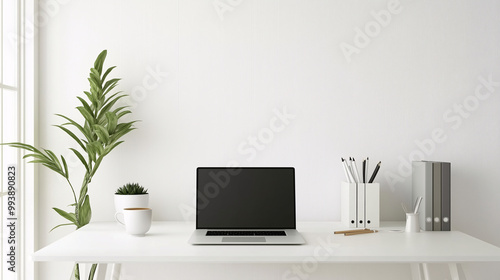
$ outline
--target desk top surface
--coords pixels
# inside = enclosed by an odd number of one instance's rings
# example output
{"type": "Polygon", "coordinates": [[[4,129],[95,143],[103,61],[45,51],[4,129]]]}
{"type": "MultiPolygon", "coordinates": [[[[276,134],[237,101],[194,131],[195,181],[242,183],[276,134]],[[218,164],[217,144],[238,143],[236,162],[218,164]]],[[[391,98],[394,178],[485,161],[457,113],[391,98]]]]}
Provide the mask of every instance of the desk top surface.
{"type": "Polygon", "coordinates": [[[34,261],[59,261],[111,263],[138,262],[185,262],[258,263],[293,263],[313,260],[326,263],[381,263],[385,262],[398,263],[423,262],[427,263],[446,262],[500,262],[500,248],[458,231],[407,233],[393,230],[402,229],[401,226],[386,224],[376,233],[348,236],[333,234],[335,230],[344,230],[340,223],[314,222],[297,223],[297,228],[306,241],[306,245],[189,245],[188,240],[195,227],[194,222],[158,222],[154,221],[150,231],[143,237],[136,237],[127,234],[122,226],[114,222],[98,222],[92,223],[60,239],[34,253],[33,257],[34,261]]]}

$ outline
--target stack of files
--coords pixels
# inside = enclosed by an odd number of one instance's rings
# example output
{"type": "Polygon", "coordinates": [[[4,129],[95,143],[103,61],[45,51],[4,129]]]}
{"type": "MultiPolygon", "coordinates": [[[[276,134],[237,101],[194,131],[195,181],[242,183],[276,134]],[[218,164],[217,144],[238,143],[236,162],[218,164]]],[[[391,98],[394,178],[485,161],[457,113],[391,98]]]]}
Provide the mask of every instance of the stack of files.
{"type": "Polygon", "coordinates": [[[422,230],[429,231],[451,231],[451,163],[447,162],[425,161],[412,161],[412,200],[415,201],[419,196],[423,197],[420,209],[420,225],[422,230]]]}
{"type": "Polygon", "coordinates": [[[380,223],[380,187],[379,183],[355,183],[341,182],[341,221],[343,225],[349,228],[379,227],[380,223]]]}

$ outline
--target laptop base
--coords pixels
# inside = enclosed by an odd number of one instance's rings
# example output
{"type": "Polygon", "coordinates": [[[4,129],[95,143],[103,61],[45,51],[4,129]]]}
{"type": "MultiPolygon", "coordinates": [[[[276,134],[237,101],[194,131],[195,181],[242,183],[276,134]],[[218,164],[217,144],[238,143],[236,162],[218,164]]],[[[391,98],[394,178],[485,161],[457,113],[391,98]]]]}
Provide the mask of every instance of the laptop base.
{"type": "Polygon", "coordinates": [[[194,231],[188,242],[195,245],[296,245],[305,244],[305,241],[298,231],[294,229],[288,229],[284,230],[287,236],[207,236],[207,229],[199,229],[194,231]]]}

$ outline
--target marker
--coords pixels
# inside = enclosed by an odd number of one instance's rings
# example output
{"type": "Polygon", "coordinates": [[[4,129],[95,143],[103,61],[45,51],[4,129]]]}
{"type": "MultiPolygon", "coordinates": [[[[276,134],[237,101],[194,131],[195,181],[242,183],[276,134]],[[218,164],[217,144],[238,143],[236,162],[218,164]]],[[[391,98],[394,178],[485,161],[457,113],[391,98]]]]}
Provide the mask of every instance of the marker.
{"type": "Polygon", "coordinates": [[[381,163],[379,160],[379,162],[376,166],[374,171],[369,181],[369,183],[373,183],[374,180],[380,168],[381,163]]]}
{"type": "Polygon", "coordinates": [[[363,183],[366,183],[366,160],[363,160],[362,167],[363,183]]]}

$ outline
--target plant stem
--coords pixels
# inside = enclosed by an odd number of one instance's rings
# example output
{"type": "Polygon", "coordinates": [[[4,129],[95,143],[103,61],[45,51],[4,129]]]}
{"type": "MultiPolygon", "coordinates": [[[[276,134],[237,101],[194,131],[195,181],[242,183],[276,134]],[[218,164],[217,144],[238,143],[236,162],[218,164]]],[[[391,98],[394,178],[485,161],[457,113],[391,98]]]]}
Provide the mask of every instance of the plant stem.
{"type": "Polygon", "coordinates": [[[66,179],[68,183],[71,188],[74,198],[75,202],[75,204],[78,203],[76,195],[74,188],[71,183],[69,179],[70,178],[66,178],[66,179]]]}

